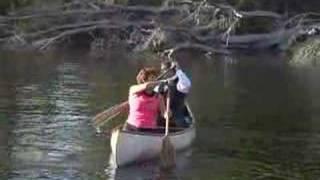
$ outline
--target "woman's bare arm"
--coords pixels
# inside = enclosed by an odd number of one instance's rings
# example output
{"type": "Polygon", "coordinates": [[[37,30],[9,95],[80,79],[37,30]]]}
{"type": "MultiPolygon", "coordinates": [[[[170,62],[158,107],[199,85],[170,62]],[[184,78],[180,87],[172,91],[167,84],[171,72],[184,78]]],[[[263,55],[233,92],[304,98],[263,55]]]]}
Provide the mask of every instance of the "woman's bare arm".
{"type": "Polygon", "coordinates": [[[141,84],[136,85],[132,85],[129,90],[129,94],[135,94],[143,91],[147,89],[153,88],[161,82],[162,81],[151,81],[153,82],[148,82],[141,84]]]}

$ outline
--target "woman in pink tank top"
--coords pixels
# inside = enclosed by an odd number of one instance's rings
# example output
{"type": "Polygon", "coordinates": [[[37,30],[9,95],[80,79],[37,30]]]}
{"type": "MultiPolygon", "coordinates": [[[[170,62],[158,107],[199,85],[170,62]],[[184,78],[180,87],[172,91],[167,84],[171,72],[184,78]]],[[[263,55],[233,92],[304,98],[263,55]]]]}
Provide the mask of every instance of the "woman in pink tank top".
{"type": "Polygon", "coordinates": [[[153,93],[153,88],[161,82],[155,81],[157,74],[158,76],[158,71],[154,68],[143,68],[138,74],[136,78],[138,84],[130,86],[129,95],[129,115],[125,127],[126,130],[143,131],[150,131],[148,132],[156,131],[157,125],[157,118],[164,108],[164,104],[161,96],[153,93]]]}

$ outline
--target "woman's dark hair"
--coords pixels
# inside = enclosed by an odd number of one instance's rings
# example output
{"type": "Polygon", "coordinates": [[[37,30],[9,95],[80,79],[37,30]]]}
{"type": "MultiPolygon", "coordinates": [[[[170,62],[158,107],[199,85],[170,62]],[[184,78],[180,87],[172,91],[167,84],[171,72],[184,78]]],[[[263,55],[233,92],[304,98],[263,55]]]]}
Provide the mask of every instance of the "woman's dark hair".
{"type": "Polygon", "coordinates": [[[139,84],[144,83],[146,82],[155,80],[156,78],[159,74],[160,73],[158,69],[151,67],[147,68],[145,68],[141,69],[136,77],[137,83],[139,84]]]}

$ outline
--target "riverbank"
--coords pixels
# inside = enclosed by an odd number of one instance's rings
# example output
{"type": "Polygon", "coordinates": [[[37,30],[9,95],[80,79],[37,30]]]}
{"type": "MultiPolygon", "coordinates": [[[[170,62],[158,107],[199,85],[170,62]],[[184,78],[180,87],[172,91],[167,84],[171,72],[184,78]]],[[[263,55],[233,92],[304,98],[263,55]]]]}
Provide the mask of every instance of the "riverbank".
{"type": "Polygon", "coordinates": [[[273,48],[282,50],[290,48],[293,42],[301,36],[312,37],[320,33],[310,34],[313,29],[320,29],[313,22],[317,22],[319,14],[314,13],[300,14],[285,18],[282,14],[270,11],[254,10],[246,11],[224,4],[211,3],[206,1],[184,2],[175,2],[165,3],[160,6],[131,6],[114,4],[98,1],[71,1],[71,2],[55,6],[54,8],[45,6],[38,9],[20,10],[0,18],[2,29],[0,41],[1,47],[5,49],[31,49],[39,51],[64,47],[86,48],[94,53],[99,53],[111,48],[123,48],[129,51],[136,52],[148,50],[166,55],[173,55],[177,52],[190,49],[198,49],[204,53],[221,54],[228,54],[230,49],[266,49],[273,48]]]}

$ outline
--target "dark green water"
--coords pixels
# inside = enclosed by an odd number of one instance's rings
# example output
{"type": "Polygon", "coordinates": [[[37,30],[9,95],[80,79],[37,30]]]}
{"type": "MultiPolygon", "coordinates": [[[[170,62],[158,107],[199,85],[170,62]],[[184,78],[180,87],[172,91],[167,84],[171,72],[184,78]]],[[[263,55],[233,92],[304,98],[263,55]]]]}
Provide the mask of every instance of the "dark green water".
{"type": "Polygon", "coordinates": [[[193,86],[189,101],[197,119],[197,137],[192,148],[178,155],[176,170],[170,174],[159,171],[157,162],[152,161],[121,169],[115,169],[108,164],[110,151],[108,131],[122,120],[117,119],[106,128],[106,135],[97,136],[90,124],[90,119],[99,111],[125,99],[129,85],[134,82],[134,75],[143,64],[156,64],[151,60],[142,60],[144,56],[132,56],[122,52],[112,53],[103,60],[91,59],[88,55],[77,53],[61,53],[41,55],[26,53],[13,54],[2,52],[0,58],[0,179],[12,179],[17,180],[34,179],[38,180],[47,179],[53,180],[64,179],[88,179],[147,180],[151,179],[234,180],[260,179],[265,180],[315,180],[320,178],[320,101],[320,68],[291,67],[287,65],[283,56],[269,53],[251,55],[245,54],[209,59],[199,55],[181,54],[180,64],[192,78],[193,86]]]}

